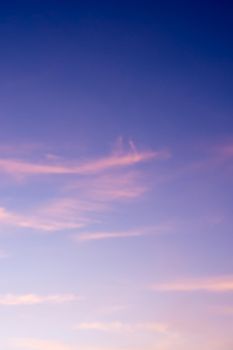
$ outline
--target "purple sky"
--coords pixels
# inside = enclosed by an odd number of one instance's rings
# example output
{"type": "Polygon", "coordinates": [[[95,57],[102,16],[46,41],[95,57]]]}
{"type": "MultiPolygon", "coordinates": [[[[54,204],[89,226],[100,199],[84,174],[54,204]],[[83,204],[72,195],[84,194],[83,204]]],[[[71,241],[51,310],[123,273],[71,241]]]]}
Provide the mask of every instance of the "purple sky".
{"type": "Polygon", "coordinates": [[[233,307],[232,209],[233,205],[233,99],[232,5],[227,2],[207,1],[159,1],[103,1],[95,2],[22,0],[0,5],[1,54],[0,109],[0,200],[0,317],[1,331],[0,348],[10,350],[233,350],[233,307]]]}

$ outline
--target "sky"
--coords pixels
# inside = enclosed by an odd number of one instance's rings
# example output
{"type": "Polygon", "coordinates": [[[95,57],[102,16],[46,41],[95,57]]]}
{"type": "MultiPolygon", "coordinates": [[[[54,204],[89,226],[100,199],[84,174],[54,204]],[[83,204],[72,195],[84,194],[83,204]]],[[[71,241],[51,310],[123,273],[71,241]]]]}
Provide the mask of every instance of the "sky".
{"type": "Polygon", "coordinates": [[[232,255],[233,159],[233,32],[232,15],[233,7],[230,1],[167,1],[136,1],[9,0],[0,4],[0,215],[0,348],[10,350],[233,350],[233,259],[232,255]]]}

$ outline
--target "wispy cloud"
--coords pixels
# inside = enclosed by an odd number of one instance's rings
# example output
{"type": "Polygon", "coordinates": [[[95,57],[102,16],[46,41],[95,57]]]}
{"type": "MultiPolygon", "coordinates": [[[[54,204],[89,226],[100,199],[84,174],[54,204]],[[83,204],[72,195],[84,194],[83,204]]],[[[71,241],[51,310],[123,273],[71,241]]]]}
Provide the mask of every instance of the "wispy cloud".
{"type": "Polygon", "coordinates": [[[41,143],[23,143],[19,144],[18,142],[16,143],[10,143],[0,144],[0,151],[1,155],[8,156],[15,155],[22,156],[29,155],[33,153],[37,152],[37,153],[45,149],[45,145],[41,143]]]}
{"type": "Polygon", "coordinates": [[[93,323],[82,323],[75,325],[74,329],[78,330],[89,331],[111,332],[128,332],[132,333],[139,332],[146,332],[165,333],[168,331],[168,327],[166,324],[160,323],[134,323],[110,322],[102,323],[104,322],[95,322],[93,323]]]}
{"type": "MultiPolygon", "coordinates": [[[[0,224],[4,227],[8,226],[11,227],[21,228],[37,230],[48,232],[63,230],[69,230],[80,229],[87,226],[92,223],[98,221],[97,216],[99,217],[101,213],[105,213],[112,209],[112,205],[125,199],[125,197],[120,196],[112,198],[112,195],[103,194],[99,199],[95,192],[94,194],[90,193],[90,188],[86,188],[77,195],[73,194],[72,196],[63,197],[55,199],[43,204],[36,208],[32,208],[25,213],[20,213],[11,211],[4,207],[0,207],[0,224]]],[[[141,235],[144,233],[136,231],[138,232],[128,232],[122,233],[122,236],[128,235],[129,236],[136,236],[141,235]]],[[[88,235],[85,235],[86,239],[88,239],[88,235]]]]}
{"type": "Polygon", "coordinates": [[[59,304],[73,302],[81,299],[80,298],[80,297],[74,294],[65,294],[49,295],[27,294],[20,295],[10,294],[6,294],[4,295],[0,295],[0,306],[10,306],[29,305],[50,304],[59,304]]]}
{"type": "Polygon", "coordinates": [[[147,227],[139,229],[124,231],[108,231],[102,232],[104,231],[94,232],[86,232],[78,234],[72,237],[77,241],[81,242],[90,241],[97,241],[101,240],[118,239],[137,237],[143,237],[141,236],[160,234],[164,233],[170,230],[171,226],[167,224],[168,225],[160,225],[152,227],[147,227]]]}
{"type": "Polygon", "coordinates": [[[49,232],[50,231],[54,231],[66,229],[76,229],[84,226],[85,219],[78,215],[76,219],[74,214],[71,219],[72,210],[70,208],[70,213],[61,217],[58,212],[56,215],[50,215],[50,213],[45,213],[45,210],[35,210],[34,212],[30,212],[26,214],[22,214],[14,213],[9,211],[5,208],[1,207],[0,210],[0,222],[2,225],[15,227],[22,228],[27,228],[37,230],[45,231],[49,232]]]}
{"type": "MultiPolygon", "coordinates": [[[[55,198],[47,198],[44,203],[35,203],[25,212],[13,210],[9,207],[9,203],[0,207],[0,224],[6,226],[26,228],[43,231],[50,231],[79,229],[87,226],[91,223],[96,222],[97,215],[108,212],[115,204],[140,198],[148,189],[148,185],[141,168],[131,168],[131,166],[157,158],[166,158],[170,154],[166,151],[138,151],[131,140],[127,151],[118,145],[109,156],[89,160],[76,163],[73,161],[69,163],[63,161],[59,164],[55,163],[61,158],[54,157],[45,163],[32,162],[16,159],[0,158],[0,171],[6,172],[19,179],[27,177],[29,175],[50,175],[50,180],[53,181],[55,175],[78,175],[73,177],[60,176],[59,188],[54,182],[53,189],[55,194],[55,198]]],[[[127,235],[140,235],[141,233],[136,234],[131,232],[127,235]]]]}
{"type": "Polygon", "coordinates": [[[92,197],[89,193],[85,193],[85,189],[79,194],[79,199],[77,199],[74,193],[72,197],[63,197],[55,199],[43,204],[36,208],[32,208],[25,213],[20,213],[11,211],[4,207],[0,207],[0,224],[5,227],[7,226],[12,227],[38,230],[48,232],[63,230],[70,230],[79,229],[87,226],[91,223],[96,222],[96,215],[100,216],[100,213],[105,213],[111,210],[111,206],[114,202],[121,201],[122,197],[117,199],[103,198],[97,199],[95,193],[92,197]]]}
{"type": "Polygon", "coordinates": [[[140,163],[148,161],[154,159],[161,159],[169,157],[169,153],[166,151],[143,151],[132,150],[119,154],[112,153],[109,156],[82,162],[72,162],[72,164],[63,163],[55,164],[54,161],[49,163],[41,163],[16,159],[6,158],[0,158],[0,171],[6,172],[14,176],[41,175],[57,175],[72,174],[83,175],[94,174],[102,172],[108,170],[131,166],[140,163]]]}
{"type": "Polygon", "coordinates": [[[155,284],[151,285],[151,289],[155,291],[174,292],[207,292],[220,293],[233,292],[233,276],[228,276],[224,277],[209,278],[195,279],[188,279],[165,283],[155,284]]]}
{"type": "MultiPolygon", "coordinates": [[[[118,347],[120,346],[102,345],[102,346],[98,344],[92,346],[84,345],[73,345],[69,344],[59,341],[51,340],[47,340],[28,338],[17,338],[13,340],[11,340],[7,343],[10,345],[10,349],[14,349],[33,350],[79,350],[77,349],[86,350],[138,350],[142,350],[144,349],[140,346],[135,347],[122,346],[118,347]]],[[[161,350],[168,350],[168,348],[161,348],[161,350]]],[[[155,348],[154,347],[147,348],[151,350],[155,348]]]]}
{"type": "Polygon", "coordinates": [[[141,173],[138,171],[131,171],[125,170],[103,174],[99,174],[93,177],[89,177],[72,183],[68,188],[73,191],[77,191],[82,193],[85,188],[85,196],[99,202],[106,202],[122,200],[133,199],[139,197],[145,193],[148,188],[141,173]]]}
{"type": "Polygon", "coordinates": [[[14,347],[15,348],[17,348],[25,350],[77,350],[72,345],[64,344],[66,343],[56,341],[48,340],[44,340],[28,338],[24,338],[26,339],[16,339],[10,342],[14,347]]]}

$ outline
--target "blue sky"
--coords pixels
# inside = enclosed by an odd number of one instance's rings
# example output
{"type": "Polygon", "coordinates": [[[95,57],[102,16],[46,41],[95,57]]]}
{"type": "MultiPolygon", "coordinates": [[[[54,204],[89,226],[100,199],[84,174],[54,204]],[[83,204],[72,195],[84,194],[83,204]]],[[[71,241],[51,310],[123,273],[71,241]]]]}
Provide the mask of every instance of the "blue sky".
{"type": "Polygon", "coordinates": [[[140,1],[94,2],[93,1],[10,1],[0,7],[1,80],[0,85],[0,233],[0,319],[2,330],[0,346],[7,350],[188,350],[232,350],[232,333],[233,311],[232,208],[233,135],[232,107],[232,5],[228,2],[140,1]]]}

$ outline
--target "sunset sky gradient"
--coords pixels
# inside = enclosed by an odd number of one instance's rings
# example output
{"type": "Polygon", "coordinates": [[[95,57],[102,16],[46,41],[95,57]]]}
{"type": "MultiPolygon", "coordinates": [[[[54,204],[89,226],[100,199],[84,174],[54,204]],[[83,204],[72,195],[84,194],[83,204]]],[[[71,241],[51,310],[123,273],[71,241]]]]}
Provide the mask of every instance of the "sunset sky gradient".
{"type": "Polygon", "coordinates": [[[1,49],[0,114],[1,121],[0,134],[0,322],[1,328],[0,349],[8,350],[233,350],[233,216],[233,45],[232,3],[225,1],[138,1],[10,0],[0,4],[0,45],[1,49]]]}

